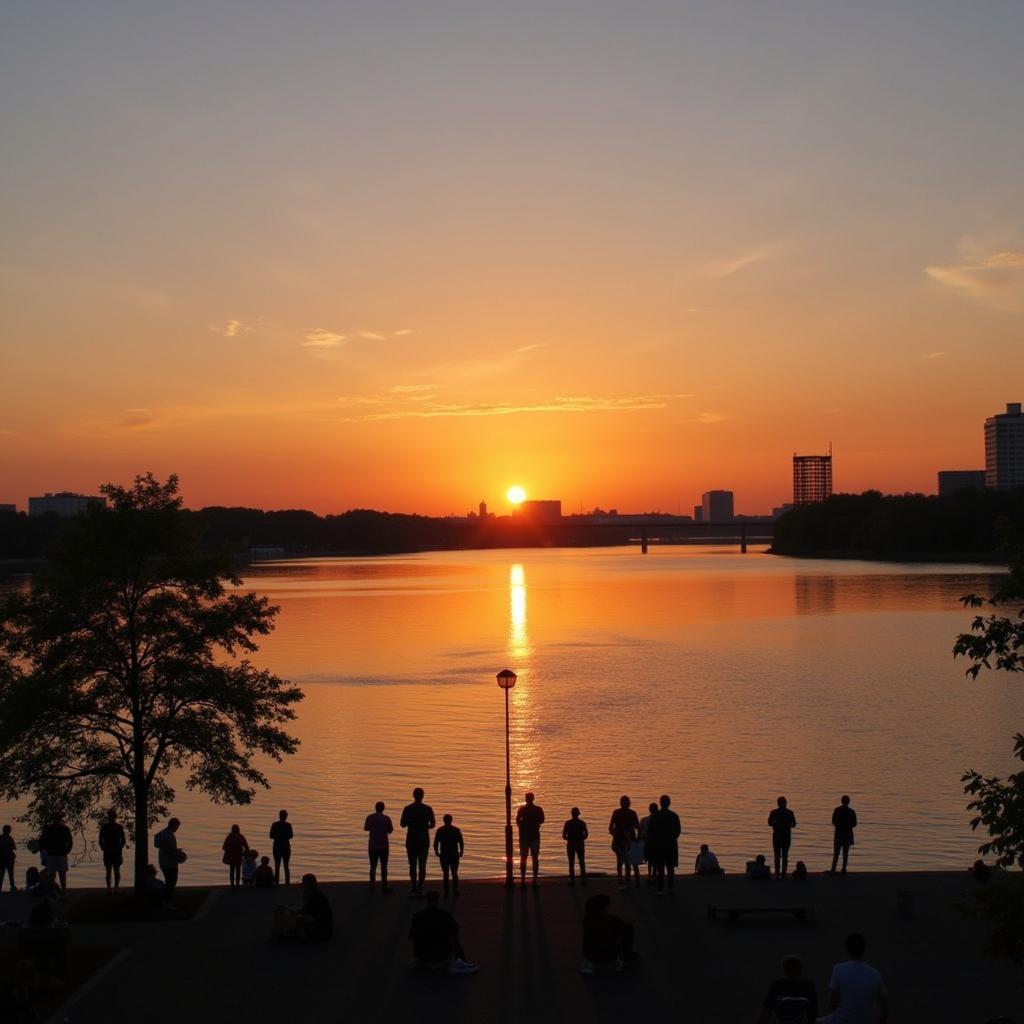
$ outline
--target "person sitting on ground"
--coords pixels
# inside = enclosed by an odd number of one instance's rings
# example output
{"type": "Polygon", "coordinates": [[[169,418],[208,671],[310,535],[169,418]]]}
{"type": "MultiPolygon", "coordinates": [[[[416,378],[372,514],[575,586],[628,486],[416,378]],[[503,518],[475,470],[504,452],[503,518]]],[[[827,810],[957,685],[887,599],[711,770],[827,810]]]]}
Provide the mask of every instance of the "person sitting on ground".
{"type": "Polygon", "coordinates": [[[144,882],[145,891],[150,904],[155,908],[160,906],[166,898],[166,888],[164,882],[158,876],[157,867],[153,864],[147,864],[144,882]]]}
{"type": "Polygon", "coordinates": [[[270,857],[265,855],[260,858],[260,864],[255,870],[252,882],[254,887],[271,887],[276,884],[276,880],[274,868],[270,864],[270,857]]]}
{"type": "Polygon", "coordinates": [[[2,835],[0,833],[0,889],[2,891],[4,875],[9,876],[9,887],[11,892],[18,891],[15,884],[14,873],[16,854],[16,842],[13,837],[11,824],[3,825],[2,835]]]}
{"type": "Polygon", "coordinates": [[[748,878],[755,879],[771,879],[771,871],[766,861],[765,855],[760,854],[755,857],[754,861],[748,861],[746,865],[746,873],[748,878]]]}
{"type": "Polygon", "coordinates": [[[311,873],[303,874],[301,881],[302,905],[298,910],[281,906],[276,908],[273,937],[282,939],[293,940],[324,941],[331,938],[333,931],[333,913],[330,903],[318,885],[316,876],[311,873]]]}
{"type": "Polygon", "coordinates": [[[450,884],[455,897],[459,896],[459,863],[464,853],[464,841],[462,831],[453,825],[453,816],[446,813],[443,817],[443,825],[436,830],[433,844],[434,852],[438,856],[442,870],[444,895],[448,897],[450,884]]]}
{"type": "Polygon", "coordinates": [[[46,868],[36,870],[35,883],[30,883],[27,871],[27,891],[30,899],[39,899],[46,898],[55,900],[62,894],[54,872],[46,868]]]}
{"type": "Polygon", "coordinates": [[[888,1018],[887,993],[880,973],[863,960],[867,944],[864,935],[853,933],[846,937],[845,946],[849,959],[834,966],[829,984],[829,1009],[834,1011],[821,1019],[821,1024],[873,1024],[876,1020],[881,1024],[887,1024],[888,1018]]]}
{"type": "Polygon", "coordinates": [[[479,966],[467,960],[459,938],[459,926],[453,915],[438,906],[439,899],[437,891],[431,891],[427,896],[427,906],[413,915],[408,936],[413,943],[415,966],[436,971],[446,970],[450,973],[474,973],[479,970],[479,966]]]}
{"type": "Polygon", "coordinates": [[[25,889],[29,892],[39,883],[40,873],[40,869],[31,864],[26,870],[25,875],[25,889]]]}
{"type": "Polygon", "coordinates": [[[694,873],[698,875],[707,876],[712,876],[724,874],[717,857],[709,848],[708,844],[705,843],[700,845],[700,851],[697,856],[695,862],[694,873]]]}
{"type": "Polygon", "coordinates": [[[587,901],[583,923],[583,960],[579,972],[586,974],[593,974],[597,965],[615,964],[616,970],[623,970],[626,962],[636,957],[633,949],[634,927],[616,915],[609,913],[611,899],[605,892],[590,897],[587,901]]]}
{"type": "Polygon", "coordinates": [[[252,885],[259,863],[258,859],[259,855],[255,849],[250,848],[244,852],[241,870],[243,885],[252,885]]]}
{"type": "Polygon", "coordinates": [[[990,881],[992,874],[991,868],[982,860],[978,858],[969,870],[973,880],[982,883],[990,881]]]}
{"type": "Polygon", "coordinates": [[[581,812],[578,807],[573,807],[570,812],[571,817],[564,823],[562,837],[566,844],[569,874],[569,885],[575,885],[575,863],[578,859],[581,884],[586,885],[585,846],[589,834],[587,826],[580,816],[581,812]]]}
{"type": "Polygon", "coordinates": [[[800,882],[808,882],[808,871],[805,862],[801,861],[797,861],[792,876],[793,880],[800,882]]]}
{"type": "Polygon", "coordinates": [[[808,979],[802,977],[802,961],[798,957],[790,955],[783,958],[782,963],[783,976],[772,981],[762,1006],[758,1024],[814,1024],[818,1014],[818,1000],[814,984],[808,979]]]}

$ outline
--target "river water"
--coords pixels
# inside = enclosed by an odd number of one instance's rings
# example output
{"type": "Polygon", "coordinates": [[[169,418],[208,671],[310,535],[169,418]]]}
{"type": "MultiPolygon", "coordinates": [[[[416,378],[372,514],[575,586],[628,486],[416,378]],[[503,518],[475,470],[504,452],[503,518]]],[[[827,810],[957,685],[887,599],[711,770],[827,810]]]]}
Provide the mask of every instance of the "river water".
{"type": "MultiPolygon", "coordinates": [[[[971,833],[959,777],[966,767],[1004,774],[1011,766],[1012,734],[1024,725],[1024,684],[1001,673],[971,683],[949,653],[955,636],[972,618],[957,599],[992,589],[992,571],[983,567],[793,560],[725,548],[653,547],[646,557],[633,548],[449,552],[364,559],[320,559],[259,564],[250,570],[245,586],[269,595],[281,614],[255,661],[300,685],[307,693],[294,728],[302,742],[298,755],[268,769],[274,787],[246,808],[218,807],[181,787],[174,812],[183,820],[179,843],[190,855],[182,883],[221,881],[220,842],[235,821],[258,850],[270,853],[266,833],[280,806],[288,809],[296,832],[294,867],[330,878],[363,878],[366,860],[363,819],[379,798],[397,820],[415,785],[423,786],[437,814],[452,813],[466,836],[465,876],[494,876],[503,870],[504,709],[494,673],[508,666],[520,677],[511,695],[512,785],[516,802],[530,788],[546,812],[541,869],[564,871],[561,824],[576,804],[590,826],[589,865],[602,870],[614,867],[605,829],[620,795],[627,792],[642,815],[649,801],[669,792],[683,821],[682,864],[689,866],[700,842],[708,842],[729,871],[771,846],[766,820],[778,794],[786,794],[798,820],[791,857],[823,870],[831,858],[831,809],[849,792],[860,819],[851,865],[863,869],[965,868],[981,838],[971,833]]],[[[101,868],[89,860],[74,868],[73,883],[98,883],[101,868]]],[[[405,873],[401,835],[395,835],[391,875],[405,873]]]]}

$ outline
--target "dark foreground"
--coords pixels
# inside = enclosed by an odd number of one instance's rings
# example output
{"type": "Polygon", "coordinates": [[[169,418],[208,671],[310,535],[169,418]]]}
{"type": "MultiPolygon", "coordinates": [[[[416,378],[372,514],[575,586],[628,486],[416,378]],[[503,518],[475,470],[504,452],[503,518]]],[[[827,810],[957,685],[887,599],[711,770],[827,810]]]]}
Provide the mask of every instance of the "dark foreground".
{"type": "MultiPolygon", "coordinates": [[[[144,1020],[148,1022],[309,1020],[476,1021],[615,1021],[643,1018],[729,1024],[756,1020],[759,1004],[783,954],[797,953],[823,999],[832,964],[842,957],[842,938],[851,929],[866,933],[869,961],[881,970],[889,988],[893,1022],[976,1024],[1000,1013],[1024,1017],[1024,976],[1018,968],[984,954],[982,926],[964,919],[954,905],[970,884],[966,875],[942,873],[813,876],[807,884],[751,882],[741,877],[679,880],[675,897],[657,897],[646,888],[617,893],[613,879],[596,878],[585,888],[569,888],[563,879],[546,879],[540,889],[508,892],[497,882],[467,882],[455,906],[468,956],[482,964],[476,976],[434,975],[409,969],[409,918],[424,902],[408,898],[406,884],[387,897],[352,882],[325,885],[335,913],[335,937],[327,944],[281,945],[268,941],[273,906],[298,901],[298,889],[215,891],[193,921],[74,926],[74,946],[128,950],[56,1015],[74,1021],[144,1020]],[[607,970],[590,977],[580,975],[580,923],[587,894],[610,892],[614,911],[635,924],[640,958],[621,975],[607,970]],[[708,920],[707,906],[807,904],[815,909],[810,920],[772,919],[708,920]],[[899,890],[911,893],[912,917],[901,911],[899,890]]],[[[0,916],[13,917],[24,897],[0,895],[0,916]]]]}

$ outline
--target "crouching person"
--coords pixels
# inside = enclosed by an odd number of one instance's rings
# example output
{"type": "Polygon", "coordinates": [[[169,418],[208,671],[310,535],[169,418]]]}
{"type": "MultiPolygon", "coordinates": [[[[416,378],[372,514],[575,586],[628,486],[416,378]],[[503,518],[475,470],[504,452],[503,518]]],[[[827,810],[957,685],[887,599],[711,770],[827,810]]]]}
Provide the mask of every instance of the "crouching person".
{"type": "Polygon", "coordinates": [[[587,899],[583,927],[583,960],[580,971],[585,974],[593,974],[597,965],[614,964],[617,971],[623,970],[626,962],[636,957],[633,950],[634,930],[633,926],[616,915],[609,913],[610,899],[607,894],[598,894],[587,899]]]}
{"type": "Polygon", "coordinates": [[[333,931],[333,913],[329,902],[319,886],[315,874],[308,873],[302,876],[301,885],[302,903],[299,909],[280,906],[275,909],[274,923],[272,937],[276,939],[306,941],[325,941],[331,938],[333,931]]]}
{"type": "Polygon", "coordinates": [[[476,973],[479,969],[478,965],[467,960],[459,938],[459,926],[453,915],[437,906],[439,898],[436,890],[427,894],[427,906],[413,915],[409,936],[413,943],[415,965],[426,969],[451,973],[476,973]]]}

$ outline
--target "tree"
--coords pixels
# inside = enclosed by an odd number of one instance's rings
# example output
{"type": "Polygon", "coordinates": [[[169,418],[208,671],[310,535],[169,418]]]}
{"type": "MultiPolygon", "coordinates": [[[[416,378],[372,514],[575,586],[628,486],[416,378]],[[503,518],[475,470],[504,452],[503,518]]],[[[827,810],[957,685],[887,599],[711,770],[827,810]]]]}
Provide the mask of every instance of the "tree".
{"type": "MultiPolygon", "coordinates": [[[[995,854],[997,864],[1004,867],[1016,865],[1024,867],[1024,770],[1011,774],[1004,780],[996,776],[986,777],[972,769],[962,776],[966,793],[972,797],[967,809],[976,812],[971,823],[972,830],[984,825],[991,839],[979,847],[980,854],[995,854]]],[[[954,656],[964,656],[972,662],[965,673],[975,680],[982,670],[1024,671],[1024,606],[1013,617],[995,614],[979,615],[972,622],[970,632],[959,635],[953,649],[954,656]]],[[[1009,576],[990,599],[969,595],[962,599],[965,606],[974,608],[1024,605],[1024,550],[1018,550],[1011,559],[1009,576]]],[[[1024,762],[1024,734],[1015,735],[1014,756],[1024,762]]]]}
{"type": "Polygon", "coordinates": [[[245,804],[269,781],[254,761],[258,754],[278,761],[297,750],[298,740],[285,731],[303,691],[252,664],[246,656],[258,650],[255,638],[270,633],[277,610],[263,596],[232,591],[241,582],[223,557],[205,553],[181,506],[176,475],[163,484],[147,473],[127,489],[110,484],[100,488],[109,505],[93,505],[62,532],[44,570],[33,579],[29,591],[9,598],[0,609],[0,790],[7,799],[31,796],[25,819],[37,823],[57,809],[78,826],[110,807],[125,812],[134,841],[135,891],[141,894],[148,860],[148,830],[175,799],[169,773],[184,772],[186,788],[202,790],[216,802],[245,804]]]}

